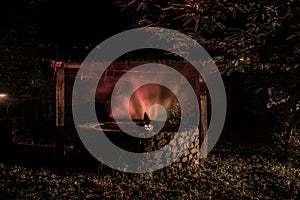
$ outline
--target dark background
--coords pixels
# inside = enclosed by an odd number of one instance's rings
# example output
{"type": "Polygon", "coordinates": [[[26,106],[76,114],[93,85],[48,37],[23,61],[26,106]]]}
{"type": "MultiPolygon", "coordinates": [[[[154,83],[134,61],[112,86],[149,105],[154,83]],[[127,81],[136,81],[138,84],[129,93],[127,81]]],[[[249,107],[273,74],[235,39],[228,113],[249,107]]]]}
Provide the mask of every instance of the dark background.
{"type": "MultiPolygon", "coordinates": [[[[120,8],[117,8],[113,1],[107,0],[96,1],[88,0],[83,1],[59,0],[12,0],[10,1],[1,1],[0,6],[0,33],[7,33],[15,37],[13,32],[17,32],[21,34],[16,36],[16,39],[20,44],[24,42],[26,33],[32,42],[28,42],[28,55],[32,58],[44,58],[47,60],[82,61],[84,58],[94,47],[107,38],[115,34],[128,29],[133,28],[135,18],[132,14],[126,11],[120,12],[120,8]]],[[[243,105],[245,104],[242,84],[243,80],[242,76],[233,74],[230,78],[224,77],[228,98],[228,109],[227,124],[233,128],[252,128],[256,126],[266,125],[266,114],[265,101],[259,101],[259,105],[255,99],[252,103],[251,113],[259,110],[264,110],[262,115],[250,116],[248,112],[245,116],[243,105]],[[259,107],[263,107],[263,109],[259,109],[259,107]]],[[[40,68],[50,70],[49,77],[53,74],[48,62],[40,68]]],[[[20,77],[24,79],[21,66],[20,69],[20,77]]],[[[9,79],[17,78],[16,73],[9,79]]],[[[21,62],[20,66],[24,65],[21,62]]],[[[268,122],[272,120],[269,118],[268,122]]]]}
{"type": "MultiPolygon", "coordinates": [[[[121,31],[131,28],[133,23],[131,18],[120,13],[119,9],[114,6],[113,1],[105,0],[97,1],[87,0],[83,1],[59,0],[35,0],[31,1],[17,0],[13,0],[9,1],[1,1],[0,6],[0,26],[3,32],[22,26],[26,26],[27,31],[32,30],[34,33],[35,38],[31,38],[36,40],[39,45],[38,48],[43,52],[47,48],[49,52],[53,48],[63,57],[78,57],[77,52],[83,51],[91,48],[98,44],[105,39],[121,31]]],[[[39,54],[48,57],[52,57],[51,53],[47,54],[39,54]]]]}

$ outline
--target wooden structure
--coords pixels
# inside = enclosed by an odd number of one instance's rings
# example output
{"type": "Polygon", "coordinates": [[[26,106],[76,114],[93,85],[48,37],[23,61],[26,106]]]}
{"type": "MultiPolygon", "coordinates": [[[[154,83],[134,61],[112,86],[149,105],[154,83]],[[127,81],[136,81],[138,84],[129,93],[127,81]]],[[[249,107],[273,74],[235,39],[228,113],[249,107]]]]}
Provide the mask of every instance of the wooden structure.
{"type": "MultiPolygon", "coordinates": [[[[69,69],[77,70],[81,67],[79,63],[69,63],[55,62],[54,60],[52,67],[54,67],[56,75],[56,122],[57,132],[56,136],[57,140],[56,145],[56,150],[58,158],[63,158],[64,154],[64,137],[65,103],[65,70],[71,70],[69,69]]],[[[197,71],[185,70],[182,74],[188,77],[193,79],[192,84],[198,97],[200,110],[200,117],[199,128],[201,135],[200,139],[202,139],[199,144],[206,145],[203,149],[207,149],[207,145],[207,141],[203,141],[206,137],[207,132],[208,128],[208,119],[207,88],[205,83],[203,77],[199,76],[197,71]]],[[[117,72],[119,69],[124,74],[124,69],[128,69],[142,64],[149,63],[149,61],[132,61],[128,62],[122,61],[116,61],[111,64],[112,66],[112,71],[117,72]]],[[[155,63],[159,63],[174,67],[174,68],[183,69],[187,65],[191,65],[188,63],[183,61],[161,60],[159,61],[155,61],[155,63]]],[[[77,77],[81,77],[85,76],[81,74],[79,76],[77,73],[77,77]]],[[[204,151],[202,155],[206,155],[208,153],[204,151]]],[[[99,77],[88,77],[91,78],[101,78],[99,77]]],[[[107,76],[107,72],[103,76],[107,76]]]]}

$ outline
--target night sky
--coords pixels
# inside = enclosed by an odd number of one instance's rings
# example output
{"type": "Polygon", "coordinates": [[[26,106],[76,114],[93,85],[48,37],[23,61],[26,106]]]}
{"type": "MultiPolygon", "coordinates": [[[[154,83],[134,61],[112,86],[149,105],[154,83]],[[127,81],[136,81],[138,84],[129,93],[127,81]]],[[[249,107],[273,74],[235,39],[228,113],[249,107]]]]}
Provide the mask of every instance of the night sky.
{"type": "Polygon", "coordinates": [[[49,38],[56,40],[60,43],[69,42],[73,43],[88,42],[101,42],[103,39],[128,28],[130,19],[124,18],[116,7],[113,6],[112,1],[106,0],[102,1],[80,0],[81,1],[66,0],[62,1],[54,0],[45,5],[38,21],[41,35],[46,39],[49,38]]]}
{"type": "Polygon", "coordinates": [[[36,2],[29,0],[11,0],[7,1],[1,1],[0,6],[0,21],[2,30],[21,24],[26,24],[33,25],[37,35],[37,39],[43,43],[47,44],[51,44],[68,47],[79,45],[85,45],[90,43],[95,44],[99,43],[106,38],[131,27],[132,23],[132,19],[119,11],[119,8],[113,5],[113,1],[107,0],[96,1],[88,0],[80,0],[76,1],[72,0],[36,0],[36,2]]]}

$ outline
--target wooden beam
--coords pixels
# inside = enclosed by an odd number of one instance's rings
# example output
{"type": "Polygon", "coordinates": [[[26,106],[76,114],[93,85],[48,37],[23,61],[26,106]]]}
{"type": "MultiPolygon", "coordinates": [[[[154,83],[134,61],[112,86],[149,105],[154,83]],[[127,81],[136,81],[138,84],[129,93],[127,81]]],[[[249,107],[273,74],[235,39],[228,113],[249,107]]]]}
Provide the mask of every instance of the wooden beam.
{"type": "Polygon", "coordinates": [[[64,66],[65,69],[79,69],[81,65],[80,63],[65,63],[64,66]]]}
{"type": "Polygon", "coordinates": [[[207,136],[208,128],[208,113],[207,108],[208,110],[207,97],[207,89],[206,84],[201,76],[199,76],[200,94],[200,110],[201,128],[201,144],[202,150],[201,154],[204,155],[203,158],[207,158],[208,148],[208,134],[207,136]]]}
{"type": "Polygon", "coordinates": [[[65,104],[65,81],[64,68],[63,64],[58,68],[56,70],[56,119],[56,154],[58,158],[59,159],[63,159],[64,155],[64,124],[65,104]]]}
{"type": "Polygon", "coordinates": [[[195,92],[198,97],[200,109],[200,123],[199,121],[200,127],[200,136],[199,140],[200,140],[199,150],[202,150],[201,155],[206,155],[201,158],[205,158],[207,157],[208,145],[208,139],[207,135],[208,127],[208,113],[207,92],[207,88],[203,78],[200,75],[195,77],[195,92]]]}

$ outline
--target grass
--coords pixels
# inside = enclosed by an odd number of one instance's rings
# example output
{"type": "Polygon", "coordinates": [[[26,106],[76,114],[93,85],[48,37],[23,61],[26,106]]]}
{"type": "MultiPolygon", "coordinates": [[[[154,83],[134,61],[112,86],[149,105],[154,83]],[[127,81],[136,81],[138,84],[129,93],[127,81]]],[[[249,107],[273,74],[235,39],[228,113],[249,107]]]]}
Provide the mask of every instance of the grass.
{"type": "Polygon", "coordinates": [[[5,162],[1,164],[0,183],[0,199],[300,199],[300,172],[299,161],[291,156],[284,156],[272,146],[267,145],[225,142],[219,142],[207,159],[202,161],[199,166],[181,169],[165,169],[150,173],[140,174],[128,174],[113,170],[93,170],[69,169],[41,166],[32,167],[16,162],[5,162]]]}

